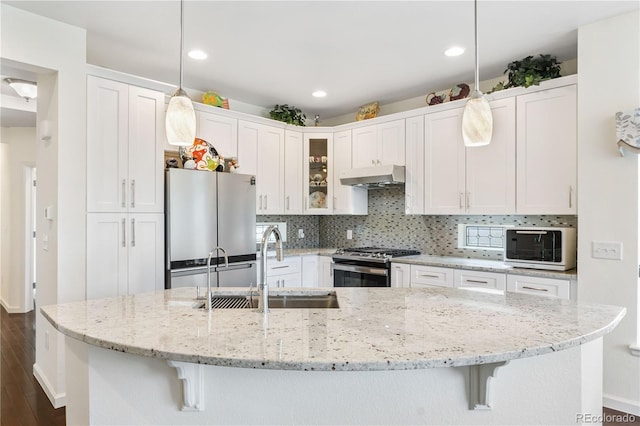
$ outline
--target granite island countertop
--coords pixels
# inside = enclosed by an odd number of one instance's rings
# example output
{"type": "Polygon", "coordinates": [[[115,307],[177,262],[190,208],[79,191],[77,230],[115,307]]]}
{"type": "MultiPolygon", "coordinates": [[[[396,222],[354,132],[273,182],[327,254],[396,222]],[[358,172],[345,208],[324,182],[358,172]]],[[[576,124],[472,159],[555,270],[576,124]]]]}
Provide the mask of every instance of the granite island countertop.
{"type": "MultiPolygon", "coordinates": [[[[324,293],[336,291],[340,309],[272,309],[267,316],[250,309],[221,309],[210,312],[193,308],[195,288],[179,288],[159,292],[46,306],[41,309],[44,316],[63,334],[95,346],[142,356],[213,365],[261,369],[347,371],[403,370],[473,365],[534,356],[569,348],[591,341],[611,331],[627,312],[624,308],[518,294],[495,295],[447,288],[415,289],[361,288],[311,289],[278,290],[270,293],[324,293]]],[[[215,290],[221,294],[247,294],[247,290],[224,288],[215,290]]]]}

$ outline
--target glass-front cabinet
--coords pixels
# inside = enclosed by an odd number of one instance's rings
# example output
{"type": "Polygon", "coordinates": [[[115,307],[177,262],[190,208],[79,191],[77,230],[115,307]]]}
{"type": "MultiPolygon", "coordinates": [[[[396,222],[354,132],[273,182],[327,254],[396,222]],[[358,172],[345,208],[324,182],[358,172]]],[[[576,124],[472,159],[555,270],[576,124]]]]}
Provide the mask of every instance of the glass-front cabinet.
{"type": "Polygon", "coordinates": [[[333,173],[332,169],[333,153],[333,135],[329,133],[306,133],[304,137],[304,161],[305,165],[304,170],[304,180],[305,188],[304,192],[305,214],[331,214],[333,209],[333,173]]]}

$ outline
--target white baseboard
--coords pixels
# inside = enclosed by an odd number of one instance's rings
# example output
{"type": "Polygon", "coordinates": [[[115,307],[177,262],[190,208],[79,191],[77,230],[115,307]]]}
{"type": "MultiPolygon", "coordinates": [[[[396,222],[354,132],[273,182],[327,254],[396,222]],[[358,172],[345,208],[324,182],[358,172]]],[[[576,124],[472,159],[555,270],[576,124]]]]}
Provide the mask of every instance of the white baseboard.
{"type": "Polygon", "coordinates": [[[640,416],[640,401],[634,401],[618,397],[608,394],[603,394],[603,406],[608,408],[637,416],[640,416]]]}
{"type": "Polygon", "coordinates": [[[57,393],[42,371],[37,364],[33,364],[33,372],[34,376],[41,386],[54,408],[58,408],[66,406],[66,393],[57,393]]]}
{"type": "Polygon", "coordinates": [[[3,298],[0,298],[0,305],[10,314],[21,313],[25,313],[31,311],[29,310],[24,310],[23,307],[17,306],[12,306],[7,303],[3,298]]]}

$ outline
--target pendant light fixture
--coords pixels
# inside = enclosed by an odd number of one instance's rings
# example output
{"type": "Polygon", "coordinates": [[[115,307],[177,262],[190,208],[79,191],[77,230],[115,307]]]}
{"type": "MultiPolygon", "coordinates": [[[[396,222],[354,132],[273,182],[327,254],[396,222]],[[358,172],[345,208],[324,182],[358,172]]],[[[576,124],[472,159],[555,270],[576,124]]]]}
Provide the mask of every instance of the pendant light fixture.
{"type": "Polygon", "coordinates": [[[488,145],[491,140],[493,127],[493,123],[491,109],[487,100],[479,88],[479,68],[478,45],[477,6],[477,0],[474,0],[474,20],[475,42],[475,85],[474,90],[466,104],[464,109],[462,121],[462,131],[464,143],[466,147],[476,147],[488,145]]]}
{"type": "Polygon", "coordinates": [[[170,100],[167,111],[165,124],[166,128],[166,133],[169,144],[181,146],[191,146],[195,140],[196,126],[196,118],[193,103],[182,88],[183,80],[183,32],[184,28],[183,9],[183,0],[180,0],[180,81],[179,87],[170,100]]]}
{"type": "Polygon", "coordinates": [[[8,84],[18,95],[22,97],[29,103],[29,100],[37,98],[37,83],[32,81],[25,80],[16,78],[5,78],[5,80],[8,84]]]}

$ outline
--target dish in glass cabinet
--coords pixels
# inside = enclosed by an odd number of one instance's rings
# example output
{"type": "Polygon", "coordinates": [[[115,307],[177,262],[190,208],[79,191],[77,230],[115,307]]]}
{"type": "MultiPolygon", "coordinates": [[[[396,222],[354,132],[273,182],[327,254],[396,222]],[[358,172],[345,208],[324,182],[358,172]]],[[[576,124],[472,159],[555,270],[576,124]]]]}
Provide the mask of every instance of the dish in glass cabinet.
{"type": "Polygon", "coordinates": [[[310,208],[326,208],[326,194],[323,192],[319,191],[315,191],[309,195],[309,204],[310,208]]]}
{"type": "Polygon", "coordinates": [[[224,167],[223,162],[216,149],[208,142],[200,138],[196,138],[191,146],[183,147],[182,145],[179,149],[179,153],[185,168],[200,170],[218,171],[222,171],[224,167]]]}

